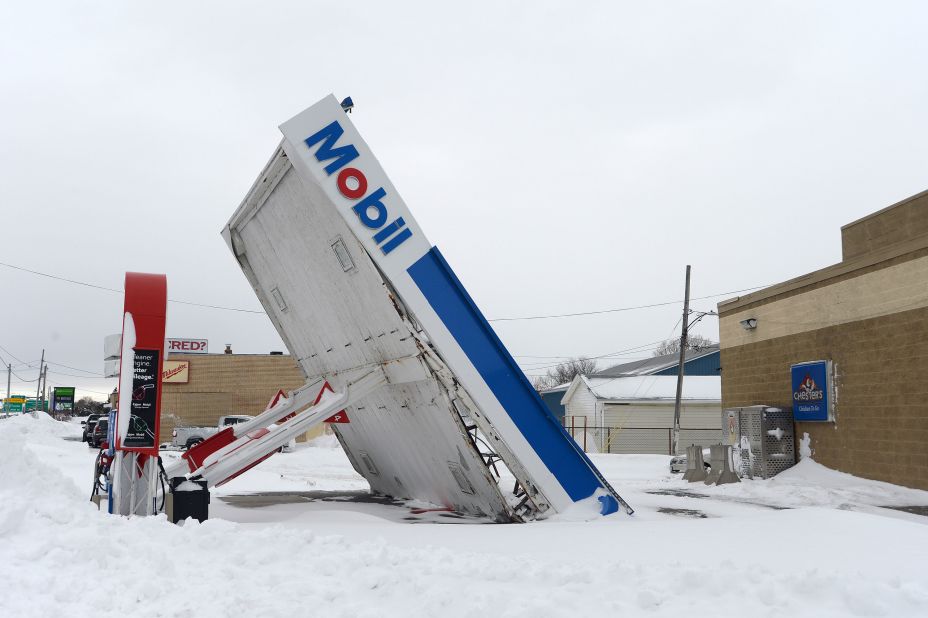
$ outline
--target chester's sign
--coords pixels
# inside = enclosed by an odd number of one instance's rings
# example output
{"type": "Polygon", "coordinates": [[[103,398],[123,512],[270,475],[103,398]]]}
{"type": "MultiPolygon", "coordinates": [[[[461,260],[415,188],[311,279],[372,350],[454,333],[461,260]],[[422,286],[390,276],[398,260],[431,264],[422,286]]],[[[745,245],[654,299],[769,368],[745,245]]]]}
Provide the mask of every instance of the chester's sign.
{"type": "Polygon", "coordinates": [[[829,390],[831,383],[831,361],[812,361],[791,366],[793,410],[795,421],[833,421],[832,398],[829,390]]]}

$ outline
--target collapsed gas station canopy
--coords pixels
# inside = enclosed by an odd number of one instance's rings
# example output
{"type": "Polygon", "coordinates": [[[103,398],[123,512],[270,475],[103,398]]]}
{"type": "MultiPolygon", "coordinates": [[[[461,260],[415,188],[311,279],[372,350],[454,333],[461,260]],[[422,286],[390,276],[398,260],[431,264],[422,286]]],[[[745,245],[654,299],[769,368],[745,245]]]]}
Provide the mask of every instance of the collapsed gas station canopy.
{"type": "Polygon", "coordinates": [[[577,501],[598,497],[604,515],[622,507],[632,512],[542,402],[435,246],[431,246],[397,192],[335,98],[331,95],[281,125],[282,142],[223,231],[224,238],[293,357],[297,360],[309,383],[326,379],[335,392],[343,392],[376,369],[384,382],[344,409],[349,422],[331,425],[355,469],[368,480],[373,491],[402,499],[417,499],[501,521],[519,521],[562,511],[577,501]],[[499,487],[495,466],[502,463],[518,481],[515,492],[499,487]]]}

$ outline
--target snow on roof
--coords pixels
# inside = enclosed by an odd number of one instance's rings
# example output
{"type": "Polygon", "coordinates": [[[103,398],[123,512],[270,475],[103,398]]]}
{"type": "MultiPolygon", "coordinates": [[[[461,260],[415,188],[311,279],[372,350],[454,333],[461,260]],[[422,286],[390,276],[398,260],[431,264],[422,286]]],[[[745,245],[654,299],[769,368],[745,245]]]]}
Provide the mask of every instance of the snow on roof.
{"type": "MultiPolygon", "coordinates": [[[[615,365],[592,374],[591,377],[599,377],[612,378],[630,376],[650,375],[671,367],[679,366],[679,353],[673,353],[615,365]]],[[[685,363],[719,351],[719,345],[715,344],[698,351],[688,350],[685,356],[685,363]]]]}
{"type": "MultiPolygon", "coordinates": [[[[676,386],[677,378],[673,376],[634,376],[615,378],[599,378],[578,376],[571,388],[565,395],[563,402],[568,400],[581,380],[597,398],[605,400],[624,401],[651,400],[674,400],[676,396],[676,386]]],[[[721,376],[692,376],[684,377],[682,395],[682,399],[691,400],[721,401],[721,376]]]]}
{"type": "Polygon", "coordinates": [[[563,392],[567,390],[570,386],[572,382],[567,382],[559,385],[543,389],[542,388],[539,392],[544,394],[556,392],[563,392]]]}

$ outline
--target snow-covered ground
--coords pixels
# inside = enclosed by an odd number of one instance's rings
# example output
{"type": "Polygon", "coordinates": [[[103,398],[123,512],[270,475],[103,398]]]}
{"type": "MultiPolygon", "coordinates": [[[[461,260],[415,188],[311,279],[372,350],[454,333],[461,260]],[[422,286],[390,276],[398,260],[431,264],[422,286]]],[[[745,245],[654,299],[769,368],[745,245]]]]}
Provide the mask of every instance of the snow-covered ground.
{"type": "Polygon", "coordinates": [[[213,492],[210,521],[173,526],[162,517],[125,519],[101,514],[88,502],[94,453],[79,441],[80,425],[57,422],[45,416],[0,419],[0,616],[392,616],[396,615],[489,616],[849,616],[928,616],[928,517],[882,507],[928,505],[928,493],[840,474],[807,460],[770,481],[750,481],[718,488],[688,483],[668,473],[668,457],[599,455],[593,460],[638,512],[584,521],[584,511],[526,525],[491,525],[438,513],[413,514],[408,505],[367,499],[366,484],[332,441],[280,454],[213,492]]]}

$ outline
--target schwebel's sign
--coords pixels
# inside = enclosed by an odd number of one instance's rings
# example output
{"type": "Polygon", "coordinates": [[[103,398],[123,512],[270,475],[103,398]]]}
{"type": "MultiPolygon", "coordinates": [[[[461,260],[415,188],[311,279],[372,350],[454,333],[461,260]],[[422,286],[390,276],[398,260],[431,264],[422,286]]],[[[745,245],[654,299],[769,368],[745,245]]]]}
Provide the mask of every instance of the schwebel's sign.
{"type": "Polygon", "coordinates": [[[208,340],[204,339],[184,339],[168,338],[166,341],[166,348],[169,353],[196,354],[208,354],[208,340]]]}
{"type": "Polygon", "coordinates": [[[814,421],[825,422],[833,420],[832,399],[830,391],[831,361],[824,360],[797,364],[791,367],[793,409],[795,421],[814,421]]]}

